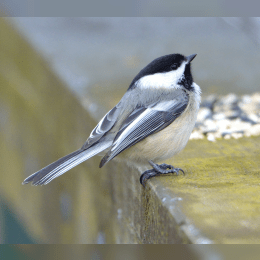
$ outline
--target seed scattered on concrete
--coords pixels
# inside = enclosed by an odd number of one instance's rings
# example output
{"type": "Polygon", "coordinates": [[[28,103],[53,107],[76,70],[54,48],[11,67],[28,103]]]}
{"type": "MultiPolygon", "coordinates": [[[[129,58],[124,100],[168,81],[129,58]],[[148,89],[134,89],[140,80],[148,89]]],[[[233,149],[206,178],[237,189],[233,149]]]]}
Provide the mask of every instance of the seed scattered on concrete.
{"type": "Polygon", "coordinates": [[[225,96],[210,95],[202,99],[201,107],[198,114],[195,127],[189,139],[200,139],[207,138],[208,140],[213,142],[220,138],[229,139],[233,138],[238,139],[244,136],[248,137],[253,136],[260,135],[260,93],[256,93],[252,95],[246,95],[239,97],[232,93],[225,96]]]}

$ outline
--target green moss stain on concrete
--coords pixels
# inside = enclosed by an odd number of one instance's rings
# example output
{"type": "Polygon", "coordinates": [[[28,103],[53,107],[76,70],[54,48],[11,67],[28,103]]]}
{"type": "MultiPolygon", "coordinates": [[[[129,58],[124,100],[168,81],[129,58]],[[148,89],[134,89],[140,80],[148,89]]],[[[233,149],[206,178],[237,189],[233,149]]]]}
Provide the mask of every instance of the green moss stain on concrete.
{"type": "Polygon", "coordinates": [[[185,169],[185,175],[156,177],[148,181],[145,190],[139,183],[140,174],[136,171],[127,167],[122,163],[109,163],[106,168],[108,172],[104,175],[111,186],[113,214],[111,225],[118,235],[116,242],[123,243],[234,243],[259,243],[260,219],[260,198],[259,194],[260,184],[259,176],[260,162],[259,147],[260,137],[222,140],[212,143],[206,140],[190,141],[185,149],[172,160],[166,162],[185,169]]]}
{"type": "Polygon", "coordinates": [[[226,140],[222,140],[212,143],[206,140],[194,141],[190,141],[186,148],[177,156],[173,160],[169,160],[168,163],[172,163],[175,167],[181,167],[185,172],[185,176],[181,175],[177,176],[164,176],[152,180],[156,191],[160,185],[171,192],[173,198],[181,198],[181,203],[179,203],[179,207],[187,219],[207,237],[215,242],[224,243],[260,243],[260,155],[259,151],[260,137],[247,138],[226,140]]]}
{"type": "MultiPolygon", "coordinates": [[[[0,140],[1,144],[0,151],[1,178],[0,187],[0,193],[14,210],[20,222],[24,225],[26,230],[37,242],[56,243],[95,243],[98,232],[95,209],[92,198],[93,188],[90,187],[88,178],[90,173],[87,167],[98,163],[95,159],[70,171],[66,178],[62,178],[58,181],[54,181],[49,185],[41,187],[34,187],[30,185],[21,185],[22,181],[31,174],[59,158],[81,147],[95,123],[88,115],[79,102],[53,74],[47,64],[2,17],[0,23],[0,111],[0,140]],[[85,185],[80,185],[82,179],[86,178],[85,185]]],[[[97,173],[98,166],[94,169],[97,173]]]]}

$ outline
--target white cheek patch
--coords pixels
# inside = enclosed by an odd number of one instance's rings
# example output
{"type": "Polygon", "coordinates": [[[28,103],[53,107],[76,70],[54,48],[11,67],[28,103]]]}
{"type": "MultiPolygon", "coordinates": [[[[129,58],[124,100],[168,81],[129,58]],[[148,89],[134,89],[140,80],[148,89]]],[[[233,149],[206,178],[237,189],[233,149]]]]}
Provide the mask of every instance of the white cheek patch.
{"type": "Polygon", "coordinates": [[[158,73],[151,75],[146,76],[138,80],[135,84],[137,86],[142,89],[153,88],[164,88],[168,89],[170,88],[174,88],[176,89],[180,87],[177,83],[182,79],[184,72],[186,63],[184,61],[181,66],[176,70],[175,70],[168,72],[162,73],[158,73]]]}

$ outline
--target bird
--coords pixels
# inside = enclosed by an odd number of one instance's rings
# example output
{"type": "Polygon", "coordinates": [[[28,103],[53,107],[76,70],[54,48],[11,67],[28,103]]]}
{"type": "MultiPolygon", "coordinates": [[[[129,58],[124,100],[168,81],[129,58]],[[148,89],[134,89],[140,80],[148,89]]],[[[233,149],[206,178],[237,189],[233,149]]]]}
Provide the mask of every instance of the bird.
{"type": "Polygon", "coordinates": [[[74,167],[94,156],[99,155],[103,156],[99,166],[101,168],[113,158],[126,161],[128,165],[135,167],[137,169],[147,169],[140,175],[140,183],[145,187],[147,180],[153,177],[173,173],[185,172],[180,168],[175,168],[171,165],[166,164],[162,162],[178,153],[185,147],[194,128],[201,99],[201,89],[193,80],[191,69],[191,61],[195,58],[197,54],[187,56],[177,53],[162,56],[153,60],[136,75],[118,104],[109,111],[100,121],[92,131],[86,141],[81,148],[61,158],[26,178],[22,184],[45,185],[74,167]]]}

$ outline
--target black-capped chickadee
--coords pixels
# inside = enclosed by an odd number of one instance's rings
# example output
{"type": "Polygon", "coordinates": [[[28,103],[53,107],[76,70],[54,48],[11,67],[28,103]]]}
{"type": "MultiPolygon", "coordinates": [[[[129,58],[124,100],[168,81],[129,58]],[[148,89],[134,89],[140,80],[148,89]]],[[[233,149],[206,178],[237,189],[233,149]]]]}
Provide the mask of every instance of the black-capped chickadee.
{"type": "Polygon", "coordinates": [[[86,160],[97,154],[104,156],[100,163],[99,167],[103,166],[115,157],[125,159],[127,163],[141,169],[150,165],[152,166],[152,170],[146,170],[141,176],[140,181],[143,186],[148,179],[158,175],[172,173],[177,173],[184,170],[165,164],[158,165],[157,163],[171,157],[182,150],[186,145],[188,141],[195,124],[200,102],[200,87],[193,80],[191,73],[191,61],[195,58],[196,54],[191,55],[186,57],[180,54],[171,54],[155,59],[139,72],[118,104],[105,115],[91,133],[84,145],[78,150],[56,161],[30,176],[24,180],[23,185],[32,182],[32,185],[45,185],[57,177],[86,160]]]}

